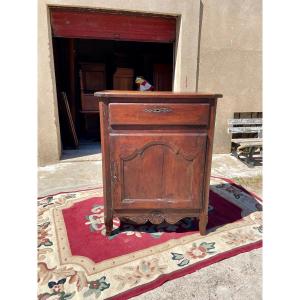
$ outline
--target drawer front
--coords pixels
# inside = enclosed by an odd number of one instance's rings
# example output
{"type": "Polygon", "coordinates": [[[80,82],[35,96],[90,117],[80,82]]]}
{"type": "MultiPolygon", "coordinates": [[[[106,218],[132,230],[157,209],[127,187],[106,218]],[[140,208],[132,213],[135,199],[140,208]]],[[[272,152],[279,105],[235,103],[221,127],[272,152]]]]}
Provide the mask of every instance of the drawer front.
{"type": "Polygon", "coordinates": [[[109,106],[109,119],[111,125],[208,125],[209,121],[209,104],[185,104],[145,103],[139,104],[141,103],[111,103],[109,106]]]}

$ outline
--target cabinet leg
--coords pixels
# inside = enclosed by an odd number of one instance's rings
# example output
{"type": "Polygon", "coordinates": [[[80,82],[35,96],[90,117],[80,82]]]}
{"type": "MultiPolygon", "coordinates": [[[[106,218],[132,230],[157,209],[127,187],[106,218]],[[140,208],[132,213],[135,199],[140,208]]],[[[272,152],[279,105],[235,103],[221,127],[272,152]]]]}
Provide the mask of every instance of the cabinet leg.
{"type": "Polygon", "coordinates": [[[200,213],[199,220],[199,229],[200,235],[206,235],[206,228],[208,220],[208,217],[206,213],[200,213]]]}
{"type": "Polygon", "coordinates": [[[105,220],[106,234],[108,237],[111,233],[113,229],[113,220],[112,218],[108,218],[105,220]]]}

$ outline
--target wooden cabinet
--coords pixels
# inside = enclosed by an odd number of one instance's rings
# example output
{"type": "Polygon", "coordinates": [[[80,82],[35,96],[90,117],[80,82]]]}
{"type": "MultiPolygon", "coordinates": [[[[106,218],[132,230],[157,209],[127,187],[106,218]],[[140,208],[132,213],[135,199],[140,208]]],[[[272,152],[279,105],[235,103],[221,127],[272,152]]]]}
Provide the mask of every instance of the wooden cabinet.
{"type": "Polygon", "coordinates": [[[81,106],[82,112],[98,111],[99,109],[98,99],[94,95],[95,91],[105,90],[106,86],[106,78],[105,65],[97,63],[80,63],[80,79],[81,101],[81,106]]]}
{"type": "Polygon", "coordinates": [[[108,235],[112,230],[112,220],[114,216],[131,220],[140,224],[149,221],[156,224],[166,221],[173,224],[186,217],[199,217],[199,233],[205,234],[207,220],[209,185],[216,106],[217,98],[222,95],[209,94],[158,92],[139,92],[106,91],[94,93],[100,99],[100,116],[101,124],[105,209],[105,224],[108,235]]]}
{"type": "Polygon", "coordinates": [[[134,70],[130,68],[117,68],[116,72],[114,73],[113,80],[113,89],[116,90],[133,90],[134,78],[134,70]]]}
{"type": "Polygon", "coordinates": [[[172,91],[173,72],[173,68],[172,64],[154,64],[153,69],[153,81],[154,87],[156,91],[172,91]]]}
{"type": "Polygon", "coordinates": [[[105,90],[106,86],[106,74],[105,65],[100,63],[80,63],[80,88],[81,108],[81,112],[83,116],[85,131],[86,136],[89,138],[94,137],[99,135],[99,103],[98,98],[94,96],[94,91],[105,90]]]}

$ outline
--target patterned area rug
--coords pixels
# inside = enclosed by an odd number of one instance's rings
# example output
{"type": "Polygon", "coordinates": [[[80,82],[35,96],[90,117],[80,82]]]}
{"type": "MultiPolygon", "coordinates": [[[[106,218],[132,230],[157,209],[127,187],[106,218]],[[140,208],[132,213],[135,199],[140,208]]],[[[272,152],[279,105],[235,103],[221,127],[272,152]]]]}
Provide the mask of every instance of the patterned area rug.
{"type": "Polygon", "coordinates": [[[152,289],[162,284],[166,281],[179,277],[226,258],[260,247],[262,243],[262,200],[229,180],[220,178],[213,178],[211,182],[208,232],[206,236],[200,237],[198,230],[198,221],[189,217],[173,225],[164,223],[159,225],[146,224],[141,226],[121,222],[117,219],[114,220],[114,232],[109,238],[105,235],[102,189],[96,189],[58,194],[38,199],[38,300],[91,299],[127,299],[152,289]]]}

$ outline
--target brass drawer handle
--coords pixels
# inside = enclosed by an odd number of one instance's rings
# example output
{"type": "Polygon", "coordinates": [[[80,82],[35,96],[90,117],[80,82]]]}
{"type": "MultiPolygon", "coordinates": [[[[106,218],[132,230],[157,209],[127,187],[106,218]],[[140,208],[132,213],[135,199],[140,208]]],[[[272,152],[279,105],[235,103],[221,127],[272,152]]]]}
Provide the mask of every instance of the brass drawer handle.
{"type": "Polygon", "coordinates": [[[172,109],[164,107],[159,107],[161,108],[149,108],[144,110],[144,112],[151,113],[168,113],[173,111],[172,109]]]}

